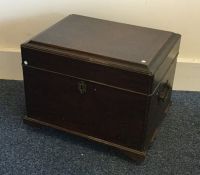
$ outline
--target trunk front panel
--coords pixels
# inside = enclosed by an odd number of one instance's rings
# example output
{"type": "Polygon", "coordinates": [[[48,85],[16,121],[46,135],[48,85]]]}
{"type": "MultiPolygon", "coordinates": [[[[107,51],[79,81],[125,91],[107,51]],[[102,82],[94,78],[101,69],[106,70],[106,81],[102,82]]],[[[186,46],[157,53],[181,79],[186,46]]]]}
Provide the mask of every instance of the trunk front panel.
{"type": "Polygon", "coordinates": [[[131,148],[140,149],[143,144],[144,134],[144,122],[146,107],[147,96],[141,95],[115,88],[83,80],[66,75],[62,75],[34,68],[27,66],[23,66],[26,97],[27,109],[28,116],[35,119],[61,127],[82,133],[131,148]]]}

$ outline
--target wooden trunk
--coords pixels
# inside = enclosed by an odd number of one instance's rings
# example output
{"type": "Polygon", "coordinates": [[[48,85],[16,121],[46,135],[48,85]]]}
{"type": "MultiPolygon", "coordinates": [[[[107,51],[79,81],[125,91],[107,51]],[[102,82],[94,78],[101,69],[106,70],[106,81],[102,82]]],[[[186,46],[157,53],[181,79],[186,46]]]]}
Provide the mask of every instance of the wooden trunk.
{"type": "Polygon", "coordinates": [[[23,120],[32,123],[37,123],[61,130],[117,148],[121,150],[135,158],[144,159],[148,148],[168,108],[170,101],[176,63],[176,59],[179,51],[180,39],[180,35],[170,32],[124,24],[87,17],[76,15],[70,15],[59,22],[25,43],[21,45],[25,92],[26,99],[27,115],[23,120]]]}

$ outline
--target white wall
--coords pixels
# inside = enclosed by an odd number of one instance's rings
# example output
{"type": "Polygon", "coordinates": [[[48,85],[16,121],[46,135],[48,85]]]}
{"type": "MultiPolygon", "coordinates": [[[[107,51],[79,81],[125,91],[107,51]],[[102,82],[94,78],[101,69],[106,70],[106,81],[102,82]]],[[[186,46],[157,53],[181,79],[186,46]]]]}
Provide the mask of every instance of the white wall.
{"type": "MultiPolygon", "coordinates": [[[[17,79],[22,79],[20,66],[20,60],[19,47],[21,43],[27,40],[42,30],[53,24],[64,17],[72,13],[95,17],[110,20],[132,24],[166,30],[168,30],[182,34],[181,51],[180,49],[179,61],[194,63],[200,63],[200,0],[121,0],[0,0],[0,74],[0,78],[17,79]]],[[[182,77],[186,84],[188,79],[182,77]]],[[[177,75],[182,76],[183,74],[179,71],[177,75]]],[[[190,78],[193,78],[189,71],[190,78]]],[[[196,71],[200,70],[196,66],[196,71]]],[[[186,72],[190,70],[189,69],[184,71],[186,72]]]]}

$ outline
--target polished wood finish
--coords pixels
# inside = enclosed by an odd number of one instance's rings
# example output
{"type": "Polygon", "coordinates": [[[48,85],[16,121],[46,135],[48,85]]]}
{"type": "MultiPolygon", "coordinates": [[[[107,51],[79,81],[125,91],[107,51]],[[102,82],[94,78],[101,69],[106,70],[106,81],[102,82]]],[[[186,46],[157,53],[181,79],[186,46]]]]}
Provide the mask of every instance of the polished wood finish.
{"type": "Polygon", "coordinates": [[[77,15],[71,15],[66,18],[60,21],[54,25],[43,32],[31,39],[31,43],[40,44],[66,49],[66,48],[71,51],[75,51],[102,56],[107,58],[105,61],[108,62],[108,58],[114,59],[116,63],[122,61],[135,64],[134,69],[136,68],[136,64],[141,67],[145,70],[152,66],[152,63],[157,62],[162,62],[164,58],[156,59],[157,54],[161,51],[164,45],[170,45],[173,39],[178,35],[170,32],[159,30],[125,24],[109,21],[88,17],[77,15]],[[141,64],[141,60],[146,60],[146,63],[141,64]]]}
{"type": "Polygon", "coordinates": [[[180,35],[169,32],[129,25],[75,15],[71,15],[64,19],[22,45],[22,58],[27,112],[27,116],[23,119],[28,123],[34,123],[51,127],[70,133],[114,147],[135,158],[144,159],[148,148],[152,141],[170,103],[171,94],[177,57],[180,43],[180,35]],[[144,64],[142,60],[146,61],[144,64]]]}

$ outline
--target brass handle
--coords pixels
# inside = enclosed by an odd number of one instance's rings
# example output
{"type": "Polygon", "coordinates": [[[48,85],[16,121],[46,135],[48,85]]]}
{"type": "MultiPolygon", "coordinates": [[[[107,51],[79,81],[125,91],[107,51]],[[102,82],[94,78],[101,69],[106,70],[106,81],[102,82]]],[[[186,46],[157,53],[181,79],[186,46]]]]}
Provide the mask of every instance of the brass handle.
{"type": "Polygon", "coordinates": [[[169,87],[168,83],[169,82],[165,83],[159,91],[158,94],[158,99],[164,102],[167,100],[170,93],[170,85],[169,87]]]}

